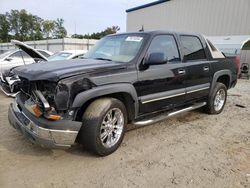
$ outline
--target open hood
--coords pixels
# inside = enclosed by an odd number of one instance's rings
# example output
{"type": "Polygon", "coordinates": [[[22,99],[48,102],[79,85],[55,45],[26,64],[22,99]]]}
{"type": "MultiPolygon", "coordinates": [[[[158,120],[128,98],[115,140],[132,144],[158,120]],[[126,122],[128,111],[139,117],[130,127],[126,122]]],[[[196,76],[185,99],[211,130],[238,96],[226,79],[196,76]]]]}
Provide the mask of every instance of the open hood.
{"type": "Polygon", "coordinates": [[[11,43],[28,54],[29,55],[36,61],[40,59],[41,60],[48,61],[48,59],[43,55],[35,49],[31,47],[24,43],[17,40],[11,40],[11,43]]]}

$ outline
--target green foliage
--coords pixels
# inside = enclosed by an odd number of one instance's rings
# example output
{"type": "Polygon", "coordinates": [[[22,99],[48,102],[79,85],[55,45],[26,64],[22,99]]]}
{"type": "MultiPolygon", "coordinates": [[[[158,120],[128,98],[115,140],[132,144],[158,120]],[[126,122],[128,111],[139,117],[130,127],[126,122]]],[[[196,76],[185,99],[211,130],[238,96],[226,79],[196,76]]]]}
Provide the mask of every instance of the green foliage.
{"type": "Polygon", "coordinates": [[[9,38],[9,35],[10,25],[6,18],[6,16],[2,14],[0,14],[0,42],[7,42],[9,38]]]}
{"type": "Polygon", "coordinates": [[[61,17],[60,19],[58,18],[55,22],[55,27],[56,25],[55,30],[54,37],[57,38],[63,38],[67,36],[67,32],[65,28],[63,26],[64,21],[61,17]]]}
{"type": "Polygon", "coordinates": [[[104,30],[104,31],[93,33],[89,35],[84,35],[76,34],[72,35],[72,38],[81,38],[79,39],[85,38],[96,39],[100,39],[105,36],[111,34],[117,33],[120,29],[119,26],[111,26],[113,27],[109,27],[104,30]]]}
{"type": "Polygon", "coordinates": [[[43,21],[42,24],[42,30],[44,34],[44,38],[52,38],[53,34],[53,30],[54,31],[56,26],[55,21],[51,20],[45,20],[47,21],[43,21]]]}
{"type": "Polygon", "coordinates": [[[9,12],[4,13],[6,14],[0,14],[0,42],[8,42],[12,39],[15,39],[23,41],[28,40],[39,40],[51,38],[62,38],[66,36],[67,32],[63,25],[64,21],[63,19],[59,18],[56,20],[45,20],[35,15],[30,14],[26,10],[22,9],[23,10],[12,10],[9,12]]]}
{"type": "MultiPolygon", "coordinates": [[[[35,15],[30,14],[26,10],[22,9],[23,10],[12,10],[4,14],[0,14],[0,42],[8,42],[12,39],[16,39],[21,41],[34,40],[50,39],[63,38],[67,36],[67,30],[63,27],[64,21],[61,17],[55,20],[45,20],[35,15]]],[[[98,32],[93,33],[89,35],[87,34],[84,35],[80,34],[75,34],[71,37],[80,39],[84,38],[95,39],[99,39],[107,35],[115,33],[121,29],[117,26],[113,26],[111,27],[107,27],[104,31],[98,32]]]]}
{"type": "MultiPolygon", "coordinates": [[[[72,38],[83,39],[85,35],[79,34],[74,34],[71,36],[72,38]]],[[[89,38],[90,37],[86,35],[87,37],[85,38],[89,38]]]]}

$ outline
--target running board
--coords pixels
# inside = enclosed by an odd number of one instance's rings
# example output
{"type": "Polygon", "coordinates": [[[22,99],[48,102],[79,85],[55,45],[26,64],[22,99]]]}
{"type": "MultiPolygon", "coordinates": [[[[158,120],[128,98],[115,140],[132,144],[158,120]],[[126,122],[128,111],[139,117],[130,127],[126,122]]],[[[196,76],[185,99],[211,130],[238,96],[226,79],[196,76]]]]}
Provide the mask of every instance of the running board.
{"type": "Polygon", "coordinates": [[[168,118],[176,115],[179,114],[193,110],[194,110],[206,105],[207,103],[205,102],[201,102],[203,103],[197,103],[189,107],[183,109],[168,113],[163,114],[150,119],[146,119],[139,121],[133,123],[133,125],[140,126],[144,126],[162,121],[168,118]]]}

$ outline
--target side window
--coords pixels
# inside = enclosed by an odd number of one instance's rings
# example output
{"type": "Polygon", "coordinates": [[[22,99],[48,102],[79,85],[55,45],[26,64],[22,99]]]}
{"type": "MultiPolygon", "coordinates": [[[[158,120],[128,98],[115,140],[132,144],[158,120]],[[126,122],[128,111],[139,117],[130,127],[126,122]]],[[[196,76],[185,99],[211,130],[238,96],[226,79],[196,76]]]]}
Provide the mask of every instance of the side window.
{"type": "Polygon", "coordinates": [[[22,51],[21,52],[21,58],[23,55],[23,58],[31,58],[26,52],[22,51]]]}
{"type": "Polygon", "coordinates": [[[19,52],[16,52],[9,56],[12,58],[21,58],[21,53],[20,52],[22,51],[17,51],[19,52]]]}
{"type": "Polygon", "coordinates": [[[21,57],[26,58],[30,58],[30,57],[26,52],[22,51],[19,51],[14,53],[9,57],[14,58],[23,58],[21,57]]]}
{"type": "Polygon", "coordinates": [[[199,38],[195,36],[180,36],[180,41],[182,45],[183,52],[186,60],[202,60],[206,59],[205,51],[203,47],[199,38]]]}
{"type": "Polygon", "coordinates": [[[179,51],[178,53],[178,51],[176,42],[173,36],[171,35],[159,35],[155,37],[154,38],[151,43],[148,50],[148,54],[153,53],[163,53],[166,60],[171,61],[180,61],[179,51]]]}

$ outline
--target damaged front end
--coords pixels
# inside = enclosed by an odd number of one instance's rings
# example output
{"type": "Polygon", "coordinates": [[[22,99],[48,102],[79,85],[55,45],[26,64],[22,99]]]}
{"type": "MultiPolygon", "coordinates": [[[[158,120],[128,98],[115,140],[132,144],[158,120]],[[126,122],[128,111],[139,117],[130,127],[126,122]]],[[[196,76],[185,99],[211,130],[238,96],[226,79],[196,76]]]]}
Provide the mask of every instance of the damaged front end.
{"type": "Polygon", "coordinates": [[[3,92],[6,96],[13,97],[15,97],[19,91],[19,87],[20,81],[19,77],[10,70],[11,71],[3,72],[5,73],[0,73],[0,87],[3,92]]]}
{"type": "Polygon", "coordinates": [[[9,114],[9,120],[11,125],[15,128],[19,130],[32,141],[46,147],[54,148],[55,147],[68,147],[74,144],[77,136],[82,124],[81,122],[74,121],[77,109],[71,109],[71,106],[77,93],[95,87],[88,79],[77,79],[75,77],[65,79],[58,82],[44,81],[30,81],[24,78],[20,78],[20,94],[19,92],[14,103],[10,105],[9,114]]]}

